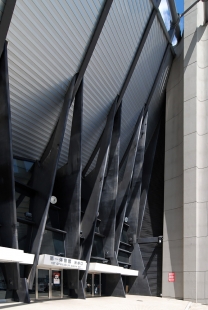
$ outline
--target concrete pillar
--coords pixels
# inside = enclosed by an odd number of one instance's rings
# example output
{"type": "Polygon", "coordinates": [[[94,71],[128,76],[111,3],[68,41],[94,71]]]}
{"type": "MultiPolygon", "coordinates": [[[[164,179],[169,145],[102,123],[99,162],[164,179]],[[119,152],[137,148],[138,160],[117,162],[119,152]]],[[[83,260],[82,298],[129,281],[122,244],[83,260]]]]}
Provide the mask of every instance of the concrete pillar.
{"type": "MultiPolygon", "coordinates": [[[[208,304],[208,178],[208,51],[208,26],[203,24],[203,3],[201,1],[184,16],[184,39],[178,48],[179,56],[175,59],[169,80],[167,89],[166,112],[166,142],[165,165],[165,194],[164,217],[164,240],[163,263],[163,296],[172,297],[208,304]],[[167,276],[168,272],[176,272],[176,283],[170,283],[167,276]]],[[[196,0],[185,0],[185,10],[196,0]]]]}
{"type": "Polygon", "coordinates": [[[183,40],[176,50],[177,55],[173,63],[167,87],[166,96],[166,128],[165,151],[165,186],[164,209],[163,249],[163,278],[162,293],[163,297],[183,298],[183,40]],[[175,272],[176,281],[174,283],[168,282],[168,276],[170,272],[175,272]]]}
{"type": "MultiPolygon", "coordinates": [[[[206,282],[206,274],[208,270],[208,259],[207,218],[208,186],[208,121],[207,117],[208,113],[208,60],[207,56],[208,40],[208,33],[207,26],[203,26],[203,4],[199,3],[185,16],[184,25],[184,157],[183,161],[184,167],[184,258],[183,262],[184,274],[184,299],[197,302],[207,303],[206,296],[207,285],[206,282]]],[[[189,0],[185,0],[185,9],[195,1],[189,0]]]]}

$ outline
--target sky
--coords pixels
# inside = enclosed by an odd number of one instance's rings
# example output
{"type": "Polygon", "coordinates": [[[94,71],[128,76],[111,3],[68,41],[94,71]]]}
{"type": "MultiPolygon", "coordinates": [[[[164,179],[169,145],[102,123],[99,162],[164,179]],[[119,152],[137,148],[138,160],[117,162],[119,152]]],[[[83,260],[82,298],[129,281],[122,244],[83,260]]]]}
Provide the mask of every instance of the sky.
{"type": "MultiPolygon", "coordinates": [[[[161,0],[161,3],[159,8],[163,17],[165,24],[168,30],[169,30],[170,26],[170,20],[171,18],[169,9],[167,4],[167,0],[161,0]]],[[[177,12],[180,14],[181,13],[184,11],[184,1],[182,0],[175,0],[177,12]]],[[[183,19],[182,17],[180,24],[181,29],[183,32],[183,19]]],[[[177,42],[173,42],[174,45],[177,42]]]]}

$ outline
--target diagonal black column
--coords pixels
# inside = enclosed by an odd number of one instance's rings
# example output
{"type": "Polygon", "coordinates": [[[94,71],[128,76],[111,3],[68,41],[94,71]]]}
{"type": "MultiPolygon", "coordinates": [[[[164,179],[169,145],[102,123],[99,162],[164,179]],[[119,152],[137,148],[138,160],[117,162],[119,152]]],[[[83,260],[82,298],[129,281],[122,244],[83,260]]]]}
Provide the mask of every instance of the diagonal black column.
{"type": "Polygon", "coordinates": [[[101,32],[110,9],[113,0],[106,0],[104,4],[91,38],[85,54],[81,63],[77,75],[75,82],[73,78],[73,86],[69,87],[70,90],[65,97],[65,101],[68,101],[68,107],[66,111],[62,108],[61,116],[51,136],[50,140],[42,157],[40,162],[35,164],[33,175],[29,183],[33,188],[37,190],[38,194],[32,199],[30,208],[32,213],[34,214],[34,220],[38,225],[38,229],[33,228],[32,235],[32,245],[31,252],[35,254],[35,260],[32,269],[28,278],[29,287],[32,287],[35,274],[35,270],[38,262],[38,258],[43,234],[48,212],[50,202],[49,200],[52,192],[56,169],[64,133],[68,113],[68,109],[79,87],[89,62],[92,55],[101,32]],[[39,200],[42,206],[35,210],[35,205],[38,205],[39,200]],[[51,159],[57,156],[57,160],[56,163],[51,159]],[[48,180],[52,180],[50,186],[48,180]],[[64,123],[64,128],[60,125],[64,123]],[[68,97],[70,92],[70,98],[68,97]],[[38,200],[35,200],[38,196],[38,200]],[[47,202],[45,201],[47,196],[47,202]]]}
{"type": "Polygon", "coordinates": [[[128,238],[130,240],[132,240],[133,244],[137,243],[137,231],[138,221],[139,211],[140,197],[142,181],[142,175],[144,159],[145,148],[146,136],[147,128],[148,112],[145,117],[142,125],[141,132],[138,145],[136,157],[135,161],[134,170],[131,187],[129,195],[128,203],[127,205],[126,216],[128,219],[129,228],[127,232],[128,238]]]}
{"type": "Polygon", "coordinates": [[[66,165],[65,165],[57,171],[56,179],[54,189],[54,194],[57,198],[57,204],[61,207],[60,216],[60,221],[61,229],[67,232],[65,242],[66,256],[72,258],[79,258],[80,252],[80,224],[81,202],[81,177],[82,165],[81,158],[82,136],[82,123],[83,101],[83,81],[80,86],[76,95],[75,99],[71,132],[70,142],[68,154],[68,161],[66,165]]]}
{"type": "MultiPolygon", "coordinates": [[[[10,99],[9,90],[8,64],[7,55],[7,43],[6,43],[0,59],[0,146],[1,144],[0,153],[0,246],[18,249],[17,230],[16,213],[15,190],[13,163],[12,138],[11,125],[10,99]]],[[[19,286],[19,281],[20,277],[19,272],[19,263],[5,264],[3,266],[3,270],[7,286],[7,290],[17,290],[19,286]]]]}
{"type": "Polygon", "coordinates": [[[118,180],[119,162],[120,140],[121,115],[121,109],[122,105],[121,104],[115,116],[114,123],[112,138],[111,142],[107,172],[104,183],[101,198],[99,212],[99,217],[101,221],[100,226],[99,224],[100,233],[105,236],[103,243],[104,243],[104,251],[106,258],[114,257],[114,250],[115,230],[115,226],[116,216],[115,207],[118,188],[118,180]]]}
{"type": "Polygon", "coordinates": [[[132,138],[128,146],[128,151],[124,155],[125,160],[122,160],[123,164],[125,161],[125,166],[123,176],[121,180],[119,180],[117,200],[116,201],[116,218],[115,239],[115,243],[114,250],[118,255],[118,252],[120,241],[126,210],[128,196],[134,168],[135,160],[138,144],[141,129],[143,118],[143,110],[142,110],[135,126],[134,132],[132,136],[132,138]]]}
{"type": "Polygon", "coordinates": [[[35,163],[32,178],[30,181],[30,185],[35,191],[36,189],[36,194],[31,198],[30,205],[30,211],[33,217],[33,220],[38,227],[34,226],[32,232],[31,236],[32,246],[30,250],[31,253],[35,254],[34,263],[31,270],[29,274],[28,280],[29,288],[33,289],[32,288],[35,275],[36,267],[38,263],[40,249],[44,232],[49,208],[50,204],[50,200],[52,193],[55,177],[58,162],[61,148],[62,144],[68,116],[69,109],[71,105],[75,81],[76,77],[73,77],[71,81],[70,85],[65,96],[63,105],[59,119],[50,139],[45,151],[40,161],[35,163]]]}
{"type": "Polygon", "coordinates": [[[144,161],[142,179],[142,184],[140,201],[139,212],[138,223],[137,234],[137,238],[141,237],[140,236],[142,225],[144,214],[145,208],[146,208],[149,186],[151,178],[153,164],[154,162],[155,153],[158,139],[160,124],[159,124],[156,129],[152,138],[151,142],[148,147],[145,153],[145,157],[144,161]]]}
{"type": "Polygon", "coordinates": [[[9,27],[12,17],[16,2],[16,0],[8,0],[10,1],[5,1],[4,0],[5,4],[3,8],[3,12],[1,17],[0,26],[0,58],[3,52],[6,38],[9,27]]]}
{"type": "MultiPolygon", "coordinates": [[[[159,130],[159,124],[156,129],[149,145],[145,153],[144,164],[143,163],[142,184],[141,195],[140,199],[139,210],[138,224],[137,231],[137,243],[140,236],[143,220],[144,214],[146,206],[147,200],[148,191],[151,178],[152,170],[158,138],[159,130]]],[[[147,276],[145,272],[145,268],[139,244],[135,243],[133,251],[131,255],[131,268],[140,272],[137,278],[133,277],[129,277],[129,293],[132,294],[147,295],[151,295],[151,292],[147,276]]]]}
{"type": "MultiPolygon", "coordinates": [[[[66,231],[65,242],[66,257],[79,259],[80,253],[80,236],[81,192],[81,183],[82,163],[81,159],[82,137],[82,125],[83,103],[83,80],[75,97],[70,141],[68,155],[68,163],[57,171],[53,193],[57,198],[57,204],[61,209],[59,213],[60,219],[60,229],[66,231]]],[[[70,295],[75,293],[75,289],[78,289],[79,281],[79,272],[76,270],[66,270],[65,272],[70,295]]]]}
{"type": "Polygon", "coordinates": [[[145,268],[142,255],[139,244],[134,244],[134,248],[132,253],[131,256],[131,269],[140,271],[139,272],[138,277],[129,277],[129,294],[136,295],[140,295],[149,296],[152,294],[151,293],[148,280],[146,275],[145,272],[145,268]]]}
{"type": "MultiPolygon", "coordinates": [[[[110,259],[110,263],[118,266],[117,260],[115,258],[114,246],[115,236],[116,212],[115,208],[118,188],[119,157],[120,145],[120,136],[121,118],[122,102],[118,109],[114,119],[114,124],[112,138],[111,142],[107,172],[104,183],[103,188],[100,205],[99,212],[99,217],[101,221],[99,227],[100,233],[105,236],[103,242],[104,250],[104,254],[107,259],[110,259]]],[[[125,293],[121,277],[121,275],[117,274],[109,274],[105,275],[101,275],[105,277],[105,285],[104,289],[106,295],[117,297],[125,297],[125,293]]]]}
{"type": "Polygon", "coordinates": [[[142,182],[142,174],[144,161],[145,147],[147,127],[148,113],[147,113],[144,119],[139,140],[132,181],[126,213],[126,215],[128,218],[129,229],[127,231],[128,239],[132,241],[133,245],[133,249],[132,253],[130,257],[131,265],[131,269],[140,271],[138,277],[129,277],[128,281],[129,285],[129,294],[147,295],[151,295],[147,278],[143,273],[144,269],[144,265],[139,245],[137,242],[137,233],[139,212],[140,198],[142,182]]]}
{"type": "Polygon", "coordinates": [[[82,281],[81,287],[85,286],[86,279],[88,271],[93,242],[97,216],[99,208],[100,201],[103,184],[106,168],[113,129],[113,125],[117,101],[117,97],[112,106],[108,116],[102,139],[102,141],[97,160],[96,165],[93,171],[86,177],[86,181],[89,182],[92,189],[90,195],[84,214],[81,225],[82,236],[83,240],[81,250],[81,258],[87,262],[87,269],[82,278],[81,283],[82,281]]]}
{"type": "MultiPolygon", "coordinates": [[[[157,5],[156,3],[151,13],[149,18],[145,29],[141,39],[138,45],[138,47],[132,60],[131,64],[124,81],[119,93],[118,103],[117,104],[117,108],[118,108],[122,101],[124,95],[132,76],[138,61],[141,54],[146,41],[151,28],[157,14],[157,7],[159,6],[159,2],[157,5]]],[[[98,151],[101,143],[103,132],[98,142],[86,166],[83,171],[83,175],[85,175],[91,164],[95,155],[98,151]]]]}

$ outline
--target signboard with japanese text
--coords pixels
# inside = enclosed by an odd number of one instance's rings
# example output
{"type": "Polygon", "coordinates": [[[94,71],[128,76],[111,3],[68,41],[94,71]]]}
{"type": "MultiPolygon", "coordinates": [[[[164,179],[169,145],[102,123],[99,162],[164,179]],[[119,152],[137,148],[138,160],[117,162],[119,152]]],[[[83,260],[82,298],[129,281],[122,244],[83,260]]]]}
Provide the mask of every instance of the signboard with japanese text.
{"type": "Polygon", "coordinates": [[[175,274],[176,273],[172,272],[168,274],[168,281],[171,282],[175,282],[175,274]]]}
{"type": "Polygon", "coordinates": [[[51,267],[55,268],[66,269],[75,269],[86,270],[86,261],[73,259],[64,257],[54,256],[55,255],[42,254],[44,255],[40,255],[39,258],[38,267],[47,267],[51,268],[51,267]]]}

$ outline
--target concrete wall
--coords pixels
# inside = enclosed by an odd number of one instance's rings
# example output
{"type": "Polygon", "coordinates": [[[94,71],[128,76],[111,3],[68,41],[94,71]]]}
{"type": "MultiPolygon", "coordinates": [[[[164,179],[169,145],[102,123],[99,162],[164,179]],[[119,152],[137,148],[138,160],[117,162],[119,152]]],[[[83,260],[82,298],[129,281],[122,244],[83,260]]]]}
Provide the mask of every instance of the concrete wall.
{"type": "Polygon", "coordinates": [[[165,186],[164,209],[163,249],[163,276],[162,295],[165,297],[183,298],[183,42],[182,40],[176,51],[177,52],[177,56],[173,63],[167,87],[166,98],[166,128],[165,151],[165,186]],[[176,276],[176,282],[172,283],[168,282],[168,272],[175,272],[176,276]]]}
{"type": "MultiPolygon", "coordinates": [[[[199,2],[190,12],[185,15],[184,26],[184,41],[180,43],[185,46],[182,54],[175,59],[168,85],[167,92],[166,133],[165,176],[164,246],[163,263],[163,296],[175,297],[208,304],[208,232],[207,228],[208,214],[207,210],[208,206],[208,52],[208,26],[203,25],[203,3],[199,2]],[[168,283],[167,272],[176,272],[176,283],[168,283]]],[[[185,9],[192,4],[195,0],[185,0],[185,9]]]]}
{"type": "MultiPolygon", "coordinates": [[[[207,117],[208,113],[208,59],[207,55],[208,41],[208,31],[207,26],[203,26],[203,4],[200,3],[190,11],[185,18],[184,33],[184,263],[184,299],[205,303],[208,301],[208,248],[207,225],[208,179],[208,121],[207,117]]],[[[185,8],[191,5],[195,1],[189,0],[185,0],[185,8]]]]}

